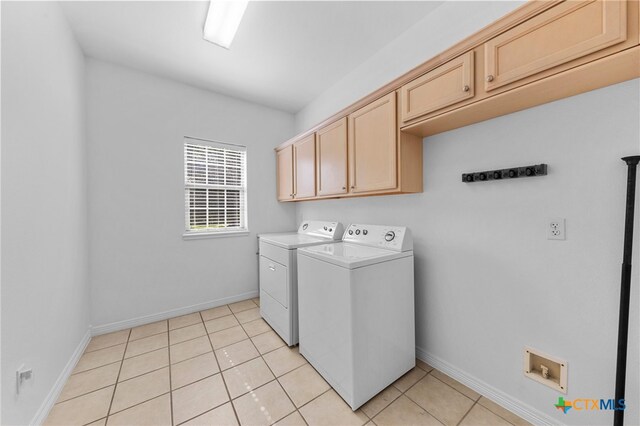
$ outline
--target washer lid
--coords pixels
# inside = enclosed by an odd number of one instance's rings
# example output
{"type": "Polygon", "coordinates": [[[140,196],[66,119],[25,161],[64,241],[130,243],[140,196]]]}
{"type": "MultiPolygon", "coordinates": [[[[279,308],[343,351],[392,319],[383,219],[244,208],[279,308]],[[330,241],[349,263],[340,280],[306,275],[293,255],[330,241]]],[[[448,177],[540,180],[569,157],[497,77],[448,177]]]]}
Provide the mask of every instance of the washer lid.
{"type": "Polygon", "coordinates": [[[276,233],[272,234],[262,234],[258,236],[263,242],[267,243],[290,250],[293,249],[320,244],[326,244],[335,241],[331,238],[324,238],[316,236],[311,236],[306,234],[294,233],[276,233]]]}
{"type": "Polygon", "coordinates": [[[349,269],[353,269],[404,257],[413,256],[413,251],[408,251],[400,252],[373,247],[342,242],[338,243],[326,244],[298,249],[298,254],[307,256],[327,262],[349,269]]]}

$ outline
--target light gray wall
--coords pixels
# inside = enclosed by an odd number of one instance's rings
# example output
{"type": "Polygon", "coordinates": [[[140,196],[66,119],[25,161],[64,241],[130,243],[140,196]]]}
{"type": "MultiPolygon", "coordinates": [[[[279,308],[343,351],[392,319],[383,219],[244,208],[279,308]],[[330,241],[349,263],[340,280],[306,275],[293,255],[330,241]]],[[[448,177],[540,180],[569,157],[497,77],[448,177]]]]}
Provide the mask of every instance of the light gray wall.
{"type": "Polygon", "coordinates": [[[2,209],[2,305],[2,354],[2,424],[29,424],[89,328],[89,288],[87,280],[86,186],[84,118],[84,59],[56,2],[2,2],[2,151],[1,155],[2,209]],[[26,383],[20,395],[15,393],[15,371],[23,363],[34,370],[34,378],[26,383]]]}
{"type": "Polygon", "coordinates": [[[525,1],[446,1],[341,79],[296,114],[296,132],[302,132],[403,74],[447,49],[467,36],[477,31],[521,5],[525,1]]]}
{"type": "Polygon", "coordinates": [[[293,116],[289,114],[91,59],[87,62],[88,154],[89,179],[90,273],[92,292],[92,325],[99,326],[257,291],[257,233],[295,229],[295,206],[277,203],[275,193],[274,146],[293,134],[293,116]],[[249,236],[183,241],[184,221],[183,141],[184,135],[225,142],[247,145],[248,179],[249,236]]]}
{"type": "MultiPolygon", "coordinates": [[[[424,142],[424,192],[419,194],[296,203],[298,220],[329,218],[349,222],[406,225],[413,231],[415,249],[417,346],[432,356],[565,424],[611,424],[612,412],[571,412],[565,415],[552,406],[560,394],[522,376],[523,346],[528,345],[569,361],[568,401],[575,398],[613,398],[625,196],[626,168],[620,157],[640,152],[639,103],[640,80],[634,80],[427,138],[424,142]],[[468,184],[460,183],[461,172],[543,163],[549,163],[549,176],[529,179],[468,184]],[[546,240],[546,217],[566,217],[567,241],[546,240]]],[[[633,278],[626,421],[630,424],[640,424],[638,407],[639,347],[638,339],[639,261],[636,253],[633,278]]]]}

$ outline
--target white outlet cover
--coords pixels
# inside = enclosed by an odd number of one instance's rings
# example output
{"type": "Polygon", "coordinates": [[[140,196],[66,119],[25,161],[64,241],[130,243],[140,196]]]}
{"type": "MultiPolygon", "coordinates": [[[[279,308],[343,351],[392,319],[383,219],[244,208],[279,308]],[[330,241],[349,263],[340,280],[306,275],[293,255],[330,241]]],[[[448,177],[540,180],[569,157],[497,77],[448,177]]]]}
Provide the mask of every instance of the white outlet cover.
{"type": "Polygon", "coordinates": [[[552,217],[547,219],[546,224],[546,234],[548,240],[566,240],[566,222],[564,218],[556,217],[552,217]]]}

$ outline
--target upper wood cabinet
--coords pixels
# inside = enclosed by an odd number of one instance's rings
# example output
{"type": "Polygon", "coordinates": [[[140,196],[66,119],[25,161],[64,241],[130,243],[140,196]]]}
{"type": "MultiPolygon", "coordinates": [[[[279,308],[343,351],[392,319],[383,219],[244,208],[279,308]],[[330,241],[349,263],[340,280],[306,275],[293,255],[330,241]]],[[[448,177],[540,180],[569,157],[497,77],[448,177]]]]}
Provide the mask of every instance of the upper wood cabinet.
{"type": "Polygon", "coordinates": [[[396,115],[396,93],[393,92],[348,115],[349,188],[351,193],[362,193],[380,191],[396,188],[397,184],[397,138],[396,115]]]}
{"type": "Polygon", "coordinates": [[[294,162],[294,198],[307,198],[316,196],[316,173],[315,169],[316,165],[316,157],[315,134],[312,134],[307,137],[293,144],[294,162]]]}
{"type": "Polygon", "coordinates": [[[318,130],[316,134],[316,158],[317,166],[316,171],[317,193],[318,196],[338,195],[347,193],[347,118],[345,117],[318,130]]]}
{"type": "Polygon", "coordinates": [[[404,122],[470,98],[474,97],[474,52],[470,51],[436,68],[422,76],[401,87],[400,92],[402,121],[404,122]]]}
{"type": "Polygon", "coordinates": [[[588,1],[567,1],[540,14],[485,43],[485,90],[489,91],[573,60],[621,42],[627,39],[627,2],[618,0],[590,0],[588,1]]]}
{"type": "Polygon", "coordinates": [[[294,197],[293,168],[293,145],[290,145],[280,150],[276,151],[277,195],[279,201],[283,201],[292,200],[294,197]]]}

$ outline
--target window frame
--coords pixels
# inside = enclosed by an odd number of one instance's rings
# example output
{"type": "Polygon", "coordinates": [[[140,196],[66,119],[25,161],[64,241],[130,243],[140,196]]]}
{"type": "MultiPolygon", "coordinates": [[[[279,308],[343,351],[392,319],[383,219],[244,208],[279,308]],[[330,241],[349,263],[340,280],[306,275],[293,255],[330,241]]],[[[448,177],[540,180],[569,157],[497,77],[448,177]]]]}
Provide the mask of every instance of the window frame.
{"type": "Polygon", "coordinates": [[[248,214],[248,184],[247,147],[243,145],[228,143],[187,136],[184,136],[182,142],[183,181],[184,223],[183,239],[194,239],[239,236],[244,236],[249,235],[248,214]],[[243,185],[239,186],[229,185],[215,185],[207,183],[190,183],[187,179],[187,158],[186,156],[187,144],[244,152],[244,162],[241,176],[244,171],[243,185]],[[208,189],[240,189],[240,223],[245,225],[238,228],[221,228],[221,230],[216,230],[216,228],[205,228],[201,230],[190,229],[190,213],[189,198],[187,194],[188,190],[193,188],[208,189]]]}

